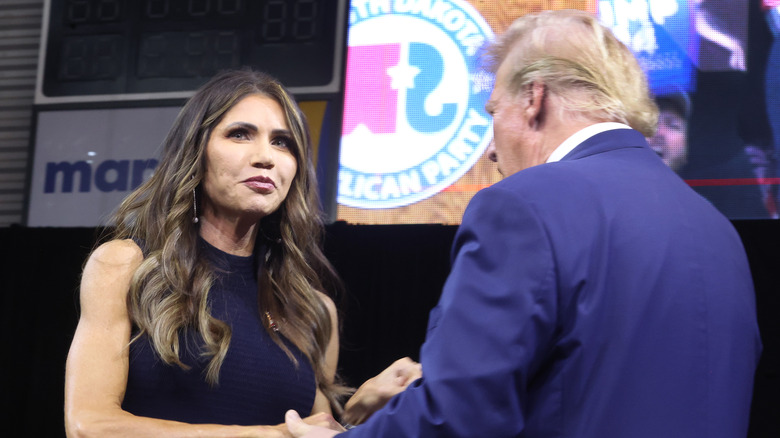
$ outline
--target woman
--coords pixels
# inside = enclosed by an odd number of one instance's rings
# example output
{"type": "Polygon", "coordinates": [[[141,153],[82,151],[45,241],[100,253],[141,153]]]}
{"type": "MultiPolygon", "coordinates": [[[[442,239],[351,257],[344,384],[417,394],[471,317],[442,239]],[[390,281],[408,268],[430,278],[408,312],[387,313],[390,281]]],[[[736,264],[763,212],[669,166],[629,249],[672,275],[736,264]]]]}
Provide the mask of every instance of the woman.
{"type": "Polygon", "coordinates": [[[163,156],[153,176],[122,203],[116,215],[111,239],[94,250],[85,264],[80,292],[81,314],[66,365],[65,423],[68,436],[286,436],[283,413],[292,408],[315,414],[308,421],[324,424],[332,422],[331,409],[345,390],[334,382],[338,351],[337,317],[334,303],[322,292],[337,284],[337,276],[318,246],[322,228],[305,118],[290,94],[274,78],[249,70],[222,72],[202,87],[185,105],[164,142],[163,156]]]}

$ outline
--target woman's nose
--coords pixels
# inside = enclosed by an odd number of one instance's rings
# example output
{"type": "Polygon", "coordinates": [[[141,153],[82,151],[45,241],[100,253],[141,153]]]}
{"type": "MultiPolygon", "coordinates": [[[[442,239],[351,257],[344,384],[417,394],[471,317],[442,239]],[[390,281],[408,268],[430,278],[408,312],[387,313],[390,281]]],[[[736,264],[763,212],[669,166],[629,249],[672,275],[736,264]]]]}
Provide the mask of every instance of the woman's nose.
{"type": "Polygon", "coordinates": [[[274,163],[274,156],[273,158],[274,151],[272,146],[267,141],[258,141],[253,146],[251,154],[251,160],[252,166],[257,167],[266,168],[273,167],[274,163]]]}

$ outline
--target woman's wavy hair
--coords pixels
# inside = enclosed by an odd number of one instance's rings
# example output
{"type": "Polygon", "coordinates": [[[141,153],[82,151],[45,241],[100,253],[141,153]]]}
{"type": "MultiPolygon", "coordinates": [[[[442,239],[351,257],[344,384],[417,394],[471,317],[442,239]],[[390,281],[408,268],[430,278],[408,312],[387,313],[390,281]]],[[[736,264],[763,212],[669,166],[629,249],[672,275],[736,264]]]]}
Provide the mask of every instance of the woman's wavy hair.
{"type": "Polygon", "coordinates": [[[256,245],[262,252],[258,256],[258,312],[270,312],[278,326],[278,333],[270,327],[270,318],[263,318],[268,333],[298,367],[297,361],[281,337],[280,333],[305,355],[313,367],[318,385],[339,413],[339,398],[347,391],[325,375],[325,351],[334,328],[328,310],[316,291],[336,293],[341,287],[337,274],[321,250],[323,223],[311,154],[311,147],[307,121],[291,94],[274,77],[249,69],[222,71],[200,88],[185,104],[164,141],[161,160],[153,175],[123,201],[114,216],[111,239],[133,238],[143,243],[145,258],[133,277],[128,297],[129,315],[137,331],[131,343],[146,335],[163,362],[189,368],[181,359],[180,333],[196,333],[202,340],[201,354],[208,360],[205,379],[212,385],[218,384],[220,370],[231,339],[231,330],[227,324],[213,317],[209,312],[208,295],[214,280],[214,269],[199,253],[197,224],[193,223],[194,206],[205,169],[205,150],[213,129],[227,112],[246,96],[259,94],[273,99],[281,106],[294,141],[291,150],[297,160],[297,170],[286,198],[277,211],[259,221],[256,245]]]}
{"type": "Polygon", "coordinates": [[[511,62],[511,91],[518,93],[527,91],[531,83],[540,81],[563,102],[564,110],[571,116],[596,121],[612,121],[625,123],[648,137],[654,135],[657,126],[658,110],[650,95],[646,77],[631,51],[591,14],[576,10],[558,10],[529,14],[519,18],[511,25],[498,41],[488,48],[487,53],[491,71],[495,73],[504,61],[511,62]]]}

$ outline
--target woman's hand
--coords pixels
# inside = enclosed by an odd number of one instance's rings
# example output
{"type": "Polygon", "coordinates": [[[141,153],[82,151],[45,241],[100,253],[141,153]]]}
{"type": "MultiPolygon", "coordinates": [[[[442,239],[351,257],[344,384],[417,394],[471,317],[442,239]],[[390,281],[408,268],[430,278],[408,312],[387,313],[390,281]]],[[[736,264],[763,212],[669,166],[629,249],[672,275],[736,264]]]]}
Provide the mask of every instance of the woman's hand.
{"type": "MultiPolygon", "coordinates": [[[[395,395],[401,392],[411,383],[422,376],[421,365],[408,358],[402,358],[395,362],[379,374],[365,382],[347,402],[342,419],[346,422],[354,425],[362,423],[376,411],[382,407],[395,395]]],[[[330,438],[346,430],[332,420],[332,416],[318,417],[326,414],[317,414],[302,420],[296,411],[291,410],[286,413],[286,426],[294,438],[330,438]]]]}
{"type": "MultiPolygon", "coordinates": [[[[312,415],[302,419],[296,414],[297,418],[296,427],[300,430],[315,430],[326,429],[331,430],[337,433],[346,430],[328,413],[323,412],[312,415]]],[[[253,435],[254,438],[293,438],[296,436],[291,430],[285,422],[275,426],[260,426],[257,430],[257,436],[253,435]]]]}
{"type": "Polygon", "coordinates": [[[331,416],[326,414],[329,419],[313,418],[323,414],[316,414],[307,418],[302,420],[296,411],[290,409],[285,415],[286,425],[293,438],[330,438],[341,432],[346,430],[334,421],[331,416]]]}
{"type": "Polygon", "coordinates": [[[363,423],[375,412],[384,406],[392,397],[401,392],[410,384],[422,376],[422,369],[420,364],[407,357],[396,361],[378,375],[366,381],[346,403],[344,414],[342,418],[344,422],[354,425],[363,423]]]}

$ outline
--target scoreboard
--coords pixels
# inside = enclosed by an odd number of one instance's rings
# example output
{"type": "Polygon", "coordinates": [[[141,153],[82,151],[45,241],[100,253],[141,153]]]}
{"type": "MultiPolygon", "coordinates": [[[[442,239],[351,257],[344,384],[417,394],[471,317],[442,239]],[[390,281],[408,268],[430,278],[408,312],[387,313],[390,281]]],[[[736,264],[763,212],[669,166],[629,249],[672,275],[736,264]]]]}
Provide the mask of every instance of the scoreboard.
{"type": "Polygon", "coordinates": [[[161,99],[186,97],[220,70],[248,66],[270,73],[282,81],[296,96],[341,93],[346,7],[345,0],[50,0],[45,5],[36,104],[102,101],[161,99]]]}

